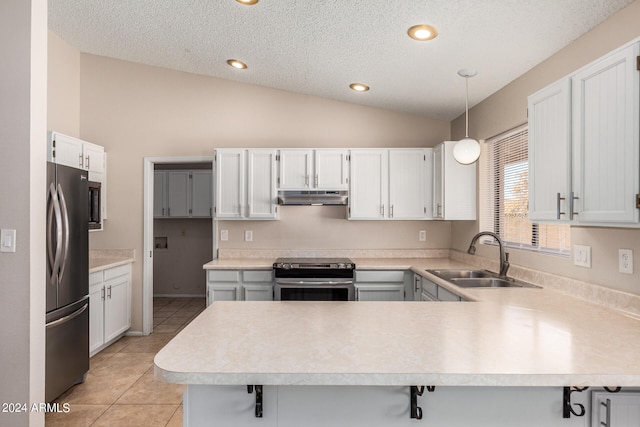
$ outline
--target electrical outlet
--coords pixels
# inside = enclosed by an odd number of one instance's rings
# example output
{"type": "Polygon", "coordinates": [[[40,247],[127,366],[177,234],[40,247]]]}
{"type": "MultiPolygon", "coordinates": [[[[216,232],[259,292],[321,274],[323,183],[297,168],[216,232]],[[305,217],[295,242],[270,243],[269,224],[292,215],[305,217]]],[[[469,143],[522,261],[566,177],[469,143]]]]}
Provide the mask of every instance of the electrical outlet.
{"type": "Polygon", "coordinates": [[[578,245],[574,245],[574,265],[580,266],[582,267],[591,268],[591,247],[589,246],[578,245]]]}
{"type": "Polygon", "coordinates": [[[16,229],[2,229],[0,232],[0,252],[16,252],[16,229]]]}
{"type": "Polygon", "coordinates": [[[221,230],[220,233],[220,240],[223,241],[228,241],[229,235],[228,230],[221,230]]]}
{"type": "Polygon", "coordinates": [[[419,241],[426,241],[426,230],[420,230],[419,233],[419,241]]]}
{"type": "Polygon", "coordinates": [[[619,272],[627,274],[633,274],[633,251],[630,249],[619,249],[619,272]]]}
{"type": "Polygon", "coordinates": [[[252,230],[246,230],[245,233],[245,240],[246,242],[250,242],[253,241],[253,234],[252,230]]]}

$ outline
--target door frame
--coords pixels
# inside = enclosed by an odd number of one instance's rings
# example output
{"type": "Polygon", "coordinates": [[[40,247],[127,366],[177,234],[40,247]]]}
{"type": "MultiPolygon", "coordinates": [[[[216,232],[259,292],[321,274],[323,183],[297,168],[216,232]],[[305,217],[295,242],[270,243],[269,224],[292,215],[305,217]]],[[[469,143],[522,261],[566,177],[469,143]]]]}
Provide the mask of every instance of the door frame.
{"type": "MultiPolygon", "coordinates": [[[[142,305],[143,327],[142,335],[150,335],[153,331],[153,267],[154,227],[153,207],[154,201],[154,168],[156,164],[179,163],[194,163],[211,162],[213,171],[214,156],[178,156],[176,157],[144,157],[144,161],[143,208],[143,292],[142,305]]],[[[212,259],[217,258],[217,224],[212,216],[212,259]]],[[[212,188],[212,194],[215,187],[215,176],[212,174],[213,183],[212,188]]]]}

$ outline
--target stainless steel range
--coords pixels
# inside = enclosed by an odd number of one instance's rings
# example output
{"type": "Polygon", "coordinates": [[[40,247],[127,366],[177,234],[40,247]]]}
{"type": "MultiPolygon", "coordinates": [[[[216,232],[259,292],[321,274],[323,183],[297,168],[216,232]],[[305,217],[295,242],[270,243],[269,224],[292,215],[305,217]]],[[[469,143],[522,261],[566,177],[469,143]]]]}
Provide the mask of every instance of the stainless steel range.
{"type": "Polygon", "coordinates": [[[355,301],[355,291],[354,282],[355,264],[349,258],[278,258],[273,265],[275,281],[274,300],[330,301],[355,301]]]}

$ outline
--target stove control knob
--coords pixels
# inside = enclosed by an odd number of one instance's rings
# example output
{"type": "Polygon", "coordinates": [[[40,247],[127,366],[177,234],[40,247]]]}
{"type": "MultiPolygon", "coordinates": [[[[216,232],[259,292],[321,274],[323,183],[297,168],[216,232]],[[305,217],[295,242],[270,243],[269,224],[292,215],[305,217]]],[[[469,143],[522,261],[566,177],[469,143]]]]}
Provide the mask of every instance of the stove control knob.
{"type": "Polygon", "coordinates": [[[283,263],[282,266],[283,269],[289,269],[291,268],[291,264],[289,263],[283,263]]]}
{"type": "Polygon", "coordinates": [[[342,269],[347,268],[346,264],[342,263],[339,263],[338,266],[339,269],[342,269]]]}

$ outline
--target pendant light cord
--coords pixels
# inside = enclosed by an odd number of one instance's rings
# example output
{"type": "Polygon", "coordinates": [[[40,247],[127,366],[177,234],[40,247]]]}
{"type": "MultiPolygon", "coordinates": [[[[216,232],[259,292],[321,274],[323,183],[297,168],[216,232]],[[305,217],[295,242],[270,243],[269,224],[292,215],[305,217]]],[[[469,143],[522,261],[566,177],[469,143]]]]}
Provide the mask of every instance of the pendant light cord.
{"type": "Polygon", "coordinates": [[[468,82],[469,78],[465,76],[466,86],[466,125],[465,138],[468,138],[468,107],[468,82]]]}

